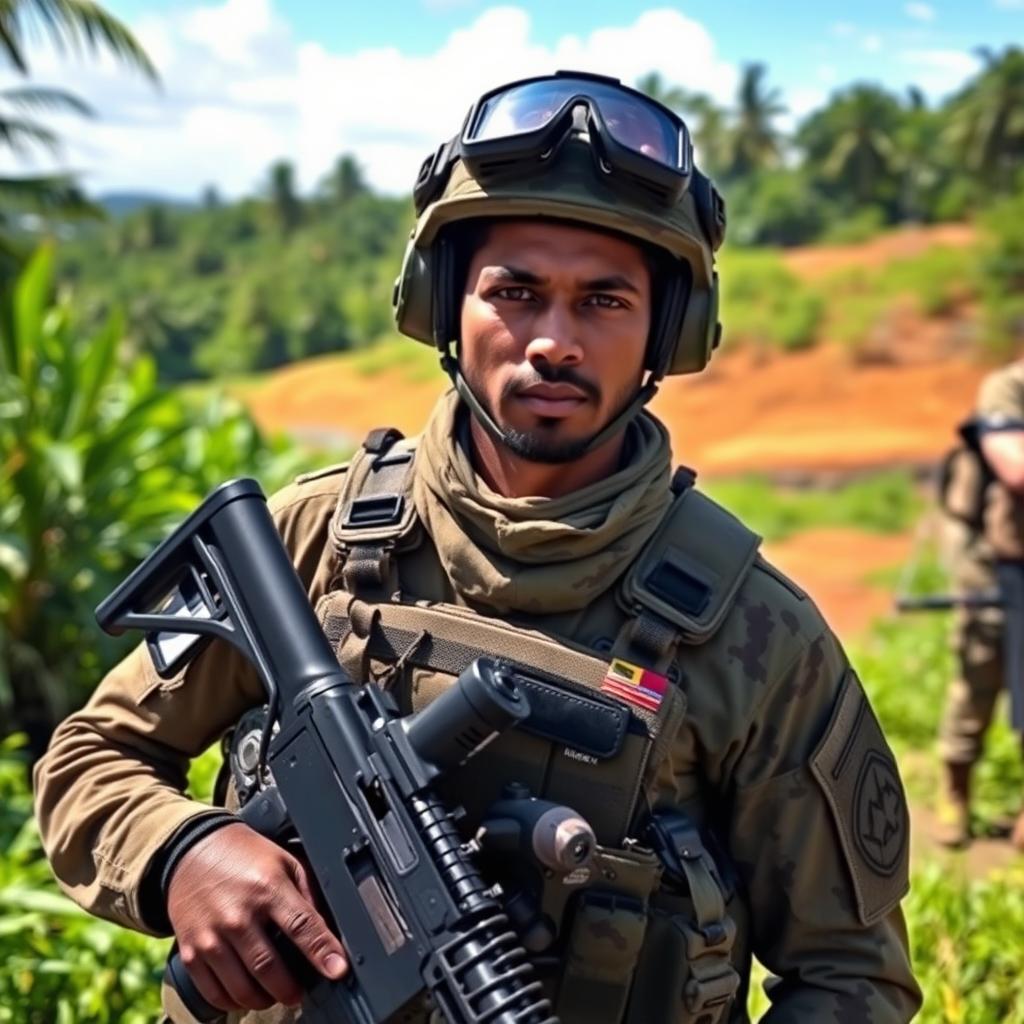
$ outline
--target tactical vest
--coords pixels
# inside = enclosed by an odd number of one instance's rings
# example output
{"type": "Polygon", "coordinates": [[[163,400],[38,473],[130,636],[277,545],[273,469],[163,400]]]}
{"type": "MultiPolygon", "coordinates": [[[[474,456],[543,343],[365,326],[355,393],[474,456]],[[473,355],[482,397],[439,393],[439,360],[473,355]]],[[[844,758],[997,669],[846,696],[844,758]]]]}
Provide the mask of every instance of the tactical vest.
{"type": "Polygon", "coordinates": [[[659,818],[658,855],[646,826],[677,729],[686,714],[686,695],[670,684],[659,703],[622,700],[607,692],[610,663],[677,679],[677,662],[684,647],[708,640],[724,621],[757,554],[759,538],[693,487],[694,473],[682,467],[672,479],[673,502],[650,542],[619,583],[602,600],[616,603],[620,629],[587,645],[551,635],[526,619],[492,617],[452,600],[417,599],[416,588],[403,579],[403,567],[433,547],[416,514],[411,492],[416,443],[389,429],[372,432],[349,465],[329,530],[336,557],[335,585],[318,601],[316,612],[343,666],[355,677],[390,688],[404,712],[418,711],[440,693],[476,658],[484,654],[508,659],[529,670],[530,716],[523,725],[497,738],[441,786],[451,805],[465,809],[460,824],[467,839],[510,781],[527,786],[533,795],[567,805],[589,821],[600,845],[588,867],[558,879],[545,877],[525,943],[564,1024],[709,1024],[744,1020],[749,956],[747,915],[727,860],[716,847],[697,779],[690,799],[659,818]]]}
{"type": "MultiPolygon", "coordinates": [[[[949,516],[963,524],[967,529],[962,535],[965,544],[972,544],[982,537],[992,556],[1009,560],[1024,559],[1024,502],[1019,495],[1002,484],[982,455],[979,438],[980,420],[970,419],[958,427],[961,443],[947,452],[940,463],[937,484],[939,507],[949,516]]],[[[1018,430],[1024,428],[1024,421],[1006,420],[998,424],[986,423],[987,429],[1018,430]]]]}

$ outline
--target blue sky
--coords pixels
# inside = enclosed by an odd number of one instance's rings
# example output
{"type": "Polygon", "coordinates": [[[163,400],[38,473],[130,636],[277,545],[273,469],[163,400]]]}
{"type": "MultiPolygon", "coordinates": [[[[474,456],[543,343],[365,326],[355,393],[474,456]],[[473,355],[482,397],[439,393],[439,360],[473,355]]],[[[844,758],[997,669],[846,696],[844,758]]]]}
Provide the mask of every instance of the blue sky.
{"type": "Polygon", "coordinates": [[[72,88],[92,102],[102,119],[87,126],[63,119],[57,126],[69,141],[60,164],[83,172],[90,189],[151,188],[192,196],[208,181],[230,194],[252,192],[272,159],[285,155],[296,162],[303,185],[312,186],[340,151],[354,151],[374,184],[389,191],[406,191],[422,155],[453,130],[476,93],[501,81],[568,65],[633,78],[654,68],[670,81],[707,92],[728,104],[742,63],[762,60],[789,109],[787,126],[825,100],[831,91],[855,80],[871,80],[899,90],[914,82],[934,101],[960,85],[976,68],[975,47],[1001,48],[1024,39],[1024,0],[911,0],[907,2],[758,2],[624,3],[607,0],[489,3],[484,0],[381,0],[377,2],[290,0],[108,0],[106,7],[134,28],[160,67],[165,85],[160,93],[110,65],[73,67],[42,50],[32,56],[37,79],[72,88]]]}

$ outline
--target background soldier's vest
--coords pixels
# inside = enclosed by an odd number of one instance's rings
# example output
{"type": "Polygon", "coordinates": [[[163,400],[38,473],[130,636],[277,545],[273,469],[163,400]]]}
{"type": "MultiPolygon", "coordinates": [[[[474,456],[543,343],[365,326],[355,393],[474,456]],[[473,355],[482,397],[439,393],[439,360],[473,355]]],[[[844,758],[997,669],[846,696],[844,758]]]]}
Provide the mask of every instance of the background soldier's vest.
{"type": "MultiPolygon", "coordinates": [[[[353,676],[390,688],[403,711],[416,711],[437,696],[479,655],[506,657],[529,670],[530,717],[525,725],[499,737],[446,781],[449,801],[466,809],[460,825],[468,839],[508,782],[522,783],[536,796],[568,805],[589,821],[600,845],[589,868],[543,881],[528,941],[563,1024],[710,1024],[744,1020],[749,963],[749,923],[728,863],[710,829],[708,798],[697,777],[677,779],[668,755],[687,708],[683,690],[671,684],[656,709],[627,704],[601,690],[613,658],[676,680],[686,645],[704,643],[721,626],[757,553],[759,538],[693,487],[693,471],[679,469],[672,481],[674,501],[655,535],[622,580],[586,611],[615,628],[585,644],[545,631],[545,617],[492,617],[457,602],[416,514],[411,494],[415,442],[383,429],[370,435],[349,466],[329,533],[337,555],[336,585],[318,603],[316,611],[340,661],[353,676]],[[668,811],[661,834],[674,870],[650,849],[643,831],[653,810],[668,811]],[[657,795],[672,792],[670,808],[657,795]]],[[[412,1012],[403,1021],[433,1021],[427,1011],[412,1012]]],[[[515,890],[516,879],[500,878],[506,891],[515,890]]]]}
{"type": "MultiPolygon", "coordinates": [[[[984,540],[979,550],[989,557],[1014,560],[1024,559],[1024,500],[1000,482],[982,455],[979,437],[979,420],[971,418],[957,428],[962,442],[944,456],[939,468],[938,495],[940,508],[949,516],[963,524],[967,528],[964,535],[968,543],[984,540]]],[[[1007,429],[1019,430],[1024,423],[1008,419],[1002,426],[1007,429]]]]}

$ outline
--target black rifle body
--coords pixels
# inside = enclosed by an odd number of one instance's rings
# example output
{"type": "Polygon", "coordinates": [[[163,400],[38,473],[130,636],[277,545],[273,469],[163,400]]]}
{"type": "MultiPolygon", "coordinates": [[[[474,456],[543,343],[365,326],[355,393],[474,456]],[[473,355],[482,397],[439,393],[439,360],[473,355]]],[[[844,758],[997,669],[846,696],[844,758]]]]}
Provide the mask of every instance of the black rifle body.
{"type": "MultiPolygon", "coordinates": [[[[527,713],[528,706],[506,667],[481,658],[448,692],[419,714],[402,719],[391,697],[372,685],[359,687],[341,668],[315,616],[254,480],[238,480],[222,485],[96,610],[99,623],[109,632],[143,628],[158,672],[169,678],[216,636],[236,646],[257,669],[280,728],[271,740],[267,730],[262,749],[274,783],[251,800],[242,815],[251,826],[276,839],[293,832],[301,843],[321,891],[330,921],[343,939],[351,963],[347,977],[335,982],[315,974],[306,992],[302,1018],[312,1023],[379,1024],[428,989],[449,1024],[558,1024],[494,893],[485,885],[432,786],[435,779],[527,713]]],[[[168,973],[181,990],[190,986],[179,960],[168,973]]]]}

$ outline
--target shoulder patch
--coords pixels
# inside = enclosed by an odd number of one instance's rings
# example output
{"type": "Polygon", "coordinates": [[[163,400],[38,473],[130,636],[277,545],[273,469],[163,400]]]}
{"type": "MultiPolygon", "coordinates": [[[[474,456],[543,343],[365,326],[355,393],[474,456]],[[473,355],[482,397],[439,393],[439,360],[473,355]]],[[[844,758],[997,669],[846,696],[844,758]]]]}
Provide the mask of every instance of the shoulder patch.
{"type": "Polygon", "coordinates": [[[891,910],[908,891],[909,833],[909,814],[896,762],[856,674],[849,669],[826,733],[811,760],[811,771],[822,789],[832,812],[851,878],[859,917],[863,924],[869,925],[891,910]]]}
{"type": "Polygon", "coordinates": [[[348,470],[349,462],[335,464],[298,475],[293,482],[296,484],[302,484],[324,478],[332,475],[343,474],[348,470]]]}

